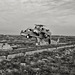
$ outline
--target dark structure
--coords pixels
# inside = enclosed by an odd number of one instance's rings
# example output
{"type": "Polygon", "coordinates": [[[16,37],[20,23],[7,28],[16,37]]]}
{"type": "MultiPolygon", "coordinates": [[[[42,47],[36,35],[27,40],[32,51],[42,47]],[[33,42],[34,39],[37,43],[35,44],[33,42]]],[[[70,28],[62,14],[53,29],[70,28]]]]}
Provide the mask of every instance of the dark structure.
{"type": "Polygon", "coordinates": [[[43,25],[39,25],[35,24],[35,26],[32,30],[31,28],[27,28],[27,29],[23,31],[23,29],[20,34],[20,35],[25,36],[25,37],[30,39],[31,38],[33,37],[36,38],[36,44],[40,45],[43,44],[51,44],[51,32],[48,30],[50,29],[48,29],[43,25]],[[48,42],[45,41],[46,39],[47,41],[48,42]]]}

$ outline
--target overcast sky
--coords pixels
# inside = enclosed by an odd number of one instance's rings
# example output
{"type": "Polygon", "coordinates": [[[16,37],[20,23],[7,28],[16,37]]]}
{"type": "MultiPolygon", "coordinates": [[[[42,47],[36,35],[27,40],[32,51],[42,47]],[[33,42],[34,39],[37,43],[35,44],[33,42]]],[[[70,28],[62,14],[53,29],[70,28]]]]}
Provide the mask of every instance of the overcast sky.
{"type": "Polygon", "coordinates": [[[63,35],[75,35],[75,0],[0,0],[0,34],[19,34],[22,29],[24,30],[25,29],[28,27],[34,27],[34,24],[43,24],[45,25],[51,30],[52,34],[63,35]]]}

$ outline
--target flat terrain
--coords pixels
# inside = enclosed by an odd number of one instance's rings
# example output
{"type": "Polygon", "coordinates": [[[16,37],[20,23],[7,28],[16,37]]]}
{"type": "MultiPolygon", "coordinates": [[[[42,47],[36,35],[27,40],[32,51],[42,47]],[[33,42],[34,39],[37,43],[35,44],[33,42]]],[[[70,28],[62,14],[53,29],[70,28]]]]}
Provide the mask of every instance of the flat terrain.
{"type": "MultiPolygon", "coordinates": [[[[1,42],[3,40],[7,40],[7,41],[10,45],[15,44],[15,45],[19,45],[22,47],[12,50],[13,51],[0,51],[0,75],[74,75],[75,73],[75,45],[74,45],[75,41],[75,37],[73,36],[61,36],[60,41],[60,43],[66,43],[72,45],[73,45],[73,47],[63,48],[57,48],[55,46],[55,45],[53,46],[53,45],[41,47],[36,47],[34,46],[35,42],[35,40],[33,37],[30,41],[28,38],[28,40],[25,38],[21,36],[13,36],[1,35],[0,38],[1,42]],[[27,53],[26,55],[26,51],[31,52],[29,51],[34,51],[32,50],[36,51],[36,50],[38,51],[31,54],[29,54],[27,53]],[[48,47],[51,48],[51,47],[52,46],[52,48],[55,48],[57,49],[49,51],[48,48],[48,47]],[[13,57],[11,53],[11,52],[15,55],[13,57]],[[23,48],[27,48],[28,49],[23,49],[23,48]],[[45,50],[42,49],[46,48],[45,49],[45,50]],[[3,55],[4,53],[4,57],[3,55]],[[41,50],[43,51],[40,51],[41,50]],[[18,54],[15,54],[16,53],[18,54]]],[[[52,36],[53,41],[54,40],[57,40],[60,36],[52,36]]],[[[59,47],[62,45],[58,45],[59,47]]]]}
{"type": "Polygon", "coordinates": [[[20,57],[15,56],[17,57],[10,59],[12,60],[4,60],[1,62],[0,63],[0,74],[3,75],[64,75],[62,74],[67,75],[74,75],[75,73],[75,59],[74,61],[75,57],[75,48],[71,48],[73,49],[62,49],[49,52],[51,51],[44,51],[40,53],[35,53],[31,55],[19,56],[20,57]]]}

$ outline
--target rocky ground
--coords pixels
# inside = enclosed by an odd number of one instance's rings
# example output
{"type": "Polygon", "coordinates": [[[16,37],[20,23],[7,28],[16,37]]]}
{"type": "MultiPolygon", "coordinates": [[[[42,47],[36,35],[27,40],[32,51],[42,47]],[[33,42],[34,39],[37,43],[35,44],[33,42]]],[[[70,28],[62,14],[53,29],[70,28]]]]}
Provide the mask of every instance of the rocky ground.
{"type": "MultiPolygon", "coordinates": [[[[0,61],[0,75],[75,75],[75,48],[67,48],[69,49],[65,48],[67,49],[63,48],[65,49],[60,49],[54,50],[50,52],[51,51],[44,51],[40,53],[36,53],[29,55],[25,55],[25,54],[21,56],[18,56],[14,58],[10,59],[6,59],[6,57],[4,57],[5,59],[0,61]]],[[[7,38],[9,37],[5,38],[5,35],[3,39],[3,36],[1,36],[0,39],[3,40],[5,39],[10,40],[11,42],[17,38],[17,40],[21,40],[22,43],[22,38],[23,37],[17,37],[19,36],[15,37],[11,37],[10,39],[7,38]]],[[[2,58],[1,56],[3,55],[7,56],[7,54],[11,53],[7,51],[6,53],[5,51],[3,52],[0,51],[0,57],[2,58]]],[[[65,37],[69,39],[68,40],[72,41],[72,39],[74,42],[75,38],[74,36],[74,39],[73,38],[73,37],[65,37]]],[[[20,45],[23,47],[23,44],[20,45]]],[[[67,42],[67,40],[63,40],[65,41],[67,42]]],[[[54,40],[57,40],[57,36],[56,39],[54,40]]],[[[23,39],[24,41],[25,39],[25,38],[23,39]]],[[[62,42],[63,39],[61,39],[62,42]]],[[[22,51],[23,50],[19,51],[22,52],[22,51]]],[[[54,47],[53,45],[52,47],[54,47]]],[[[33,39],[32,40],[33,42],[33,39]]],[[[29,44],[28,45],[29,47],[29,44]]]]}
{"type": "Polygon", "coordinates": [[[0,75],[75,75],[75,55],[74,57],[75,52],[75,48],[71,48],[73,49],[64,49],[56,50],[51,52],[47,51],[44,51],[40,53],[35,53],[31,55],[22,56],[20,57],[16,57],[10,60],[4,60],[1,62],[0,63],[0,75]]]}

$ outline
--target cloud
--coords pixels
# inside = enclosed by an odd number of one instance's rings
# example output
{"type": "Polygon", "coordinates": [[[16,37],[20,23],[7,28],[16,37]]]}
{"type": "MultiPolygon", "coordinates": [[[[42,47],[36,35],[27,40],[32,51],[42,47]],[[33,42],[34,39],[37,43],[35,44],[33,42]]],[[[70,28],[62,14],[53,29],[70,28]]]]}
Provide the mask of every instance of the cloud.
{"type": "MultiPolygon", "coordinates": [[[[63,29],[62,28],[63,25],[65,27],[65,29],[64,34],[66,34],[66,30],[67,28],[68,27],[68,31],[69,31],[69,28],[71,25],[74,26],[75,22],[74,23],[75,15],[75,0],[0,0],[0,28],[3,33],[4,29],[7,30],[4,28],[8,28],[9,33],[10,32],[15,31],[15,33],[17,33],[23,28],[29,27],[28,26],[28,25],[30,26],[35,23],[47,24],[49,28],[50,27],[52,27],[48,25],[52,25],[55,26],[56,29],[52,28],[53,33],[58,33],[59,30],[59,33],[61,28],[62,30],[63,30],[64,28],[63,29]],[[67,26],[66,28],[65,26],[67,26]],[[11,29],[12,27],[12,30],[11,29]]],[[[63,31],[61,31],[61,32],[63,35],[63,31]]],[[[71,28],[74,30],[73,27],[71,28]]]]}

